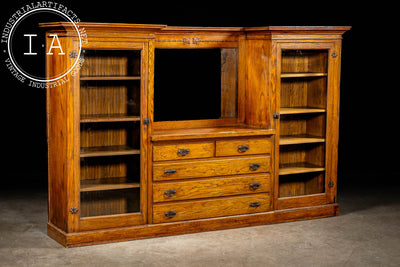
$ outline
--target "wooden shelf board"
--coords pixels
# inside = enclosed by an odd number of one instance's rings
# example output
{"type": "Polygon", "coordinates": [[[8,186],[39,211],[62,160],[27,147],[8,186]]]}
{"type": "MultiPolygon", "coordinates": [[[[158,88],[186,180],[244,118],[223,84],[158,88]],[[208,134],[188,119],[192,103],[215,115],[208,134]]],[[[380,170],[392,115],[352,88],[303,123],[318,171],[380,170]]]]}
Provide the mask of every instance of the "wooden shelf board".
{"type": "Polygon", "coordinates": [[[251,136],[259,136],[270,135],[275,133],[275,129],[267,129],[255,128],[243,126],[228,126],[224,127],[218,127],[196,128],[178,129],[158,130],[154,130],[151,140],[156,141],[178,140],[187,139],[210,138],[226,137],[251,136]]]}
{"type": "Polygon", "coordinates": [[[317,113],[325,113],[327,109],[319,108],[299,107],[287,108],[288,107],[282,108],[281,106],[280,111],[280,113],[281,115],[296,114],[317,113]]]}
{"type": "Polygon", "coordinates": [[[140,116],[136,116],[124,114],[115,114],[111,115],[89,115],[81,116],[80,122],[82,123],[101,122],[112,122],[131,121],[140,121],[140,116]]]}
{"type": "Polygon", "coordinates": [[[121,80],[119,81],[128,80],[139,80],[142,78],[139,76],[86,76],[82,77],[81,75],[80,80],[83,81],[94,81],[111,80],[121,80]]]}
{"type": "Polygon", "coordinates": [[[296,135],[292,136],[287,135],[283,136],[280,136],[279,145],[288,145],[297,144],[316,143],[321,143],[325,142],[325,138],[321,137],[318,137],[310,135],[296,135]]]}
{"type": "Polygon", "coordinates": [[[281,73],[281,78],[294,78],[311,77],[323,77],[327,76],[327,73],[281,73]]]}
{"type": "Polygon", "coordinates": [[[125,155],[131,155],[140,154],[140,150],[138,149],[133,149],[132,147],[126,146],[107,146],[103,147],[99,147],[81,148],[80,153],[80,158],[89,157],[112,156],[125,155]]]}
{"type": "Polygon", "coordinates": [[[112,190],[124,189],[135,188],[140,188],[140,183],[131,181],[133,180],[125,177],[120,177],[122,178],[110,178],[94,179],[82,180],[81,183],[81,192],[101,191],[112,190]]]}
{"type": "Polygon", "coordinates": [[[284,164],[280,165],[279,170],[279,175],[283,175],[296,174],[305,173],[318,172],[325,171],[325,168],[308,163],[297,163],[293,164],[284,164]]]}

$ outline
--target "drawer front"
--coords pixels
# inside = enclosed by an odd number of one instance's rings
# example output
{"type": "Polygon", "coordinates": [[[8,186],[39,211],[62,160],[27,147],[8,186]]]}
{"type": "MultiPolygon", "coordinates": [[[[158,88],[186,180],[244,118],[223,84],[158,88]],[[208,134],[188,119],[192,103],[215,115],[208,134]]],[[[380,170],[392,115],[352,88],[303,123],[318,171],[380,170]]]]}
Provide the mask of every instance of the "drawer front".
{"type": "Polygon", "coordinates": [[[225,175],[231,175],[270,172],[270,156],[250,156],[248,157],[240,157],[219,159],[197,160],[177,162],[159,163],[153,163],[153,180],[155,181],[194,178],[211,177],[225,175]]]}
{"type": "Polygon", "coordinates": [[[153,222],[155,223],[172,222],[177,221],[197,219],[217,217],[253,213],[269,211],[271,206],[270,196],[267,194],[252,194],[254,195],[221,198],[205,200],[186,201],[169,203],[155,204],[153,207],[153,222]]]}
{"type": "Polygon", "coordinates": [[[189,181],[175,182],[153,183],[153,202],[162,202],[179,200],[183,200],[205,198],[227,196],[249,194],[255,193],[270,192],[270,174],[257,174],[255,175],[249,175],[235,176],[223,178],[217,178],[189,181]]]}
{"type": "Polygon", "coordinates": [[[215,148],[214,142],[210,141],[211,142],[192,142],[163,145],[153,145],[153,161],[176,160],[196,158],[200,158],[213,157],[215,148]]]}
{"type": "Polygon", "coordinates": [[[267,154],[271,153],[271,143],[270,139],[267,139],[247,139],[225,140],[216,142],[216,156],[233,156],[237,155],[256,154],[267,154]]]}

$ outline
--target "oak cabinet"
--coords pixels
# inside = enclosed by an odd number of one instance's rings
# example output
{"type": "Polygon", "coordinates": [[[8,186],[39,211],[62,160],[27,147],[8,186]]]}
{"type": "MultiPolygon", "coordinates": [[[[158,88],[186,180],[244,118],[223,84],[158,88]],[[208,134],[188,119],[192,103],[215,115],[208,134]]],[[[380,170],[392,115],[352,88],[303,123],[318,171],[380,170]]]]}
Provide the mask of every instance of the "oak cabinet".
{"type": "MultiPolygon", "coordinates": [[[[80,69],[67,75],[68,82],[47,89],[47,123],[49,170],[49,211],[48,234],[66,247],[265,224],[324,217],[337,215],[336,180],[341,35],[351,27],[278,27],[224,28],[178,27],[157,25],[80,23],[87,31],[87,41],[81,45],[80,69]]],[[[67,23],[42,23],[48,34],[58,34],[61,43],[69,53],[46,58],[48,77],[59,73],[74,60],[79,44],[67,23]]]]}

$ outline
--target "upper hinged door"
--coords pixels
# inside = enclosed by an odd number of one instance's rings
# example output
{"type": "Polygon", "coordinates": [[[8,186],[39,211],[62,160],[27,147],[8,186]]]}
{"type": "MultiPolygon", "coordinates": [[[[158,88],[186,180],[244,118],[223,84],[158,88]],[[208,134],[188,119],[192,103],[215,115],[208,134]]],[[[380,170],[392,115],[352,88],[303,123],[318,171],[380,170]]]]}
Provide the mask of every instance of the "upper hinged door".
{"type": "Polygon", "coordinates": [[[277,100],[278,138],[276,153],[279,159],[276,164],[278,181],[276,190],[277,200],[277,208],[281,209],[335,203],[336,186],[337,138],[338,131],[339,73],[339,64],[340,46],[335,42],[286,42],[277,44],[278,80],[277,100]]]}
{"type": "Polygon", "coordinates": [[[76,149],[80,151],[75,163],[76,167],[75,183],[76,193],[75,198],[76,202],[75,209],[70,211],[71,216],[79,216],[79,231],[142,224],[146,223],[147,205],[147,125],[144,121],[147,117],[147,69],[148,43],[125,42],[121,47],[116,43],[112,43],[113,47],[108,43],[95,42],[95,45],[88,45],[82,52],[83,63],[78,77],[74,79],[75,91],[75,109],[77,113],[77,136],[76,149]]]}

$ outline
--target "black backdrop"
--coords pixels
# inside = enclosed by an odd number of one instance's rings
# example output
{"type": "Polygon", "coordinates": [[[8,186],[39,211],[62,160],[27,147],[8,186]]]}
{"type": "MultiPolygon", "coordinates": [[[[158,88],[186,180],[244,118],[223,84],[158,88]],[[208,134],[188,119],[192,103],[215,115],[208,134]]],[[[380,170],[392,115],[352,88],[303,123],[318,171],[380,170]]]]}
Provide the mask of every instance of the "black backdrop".
{"type": "MultiPolygon", "coordinates": [[[[342,58],[339,153],[339,183],[344,180],[358,182],[370,179],[369,183],[393,183],[398,180],[399,140],[397,126],[399,112],[397,79],[399,51],[397,40],[395,6],[387,5],[375,6],[362,5],[345,1],[321,1],[317,2],[297,1],[292,3],[287,1],[228,1],[224,3],[216,1],[211,2],[203,1],[127,1],[116,0],[91,2],[77,1],[53,1],[63,4],[75,12],[83,22],[110,22],[164,24],[176,26],[252,26],[291,25],[352,26],[352,30],[344,35],[342,58]]],[[[1,86],[1,127],[3,150],[1,180],[0,187],[8,184],[46,187],[47,178],[45,98],[45,90],[30,87],[22,84],[15,79],[6,68],[2,55],[0,64],[1,86]]],[[[35,1],[9,1],[0,8],[0,27],[3,28],[8,18],[20,7],[35,1]]]]}

